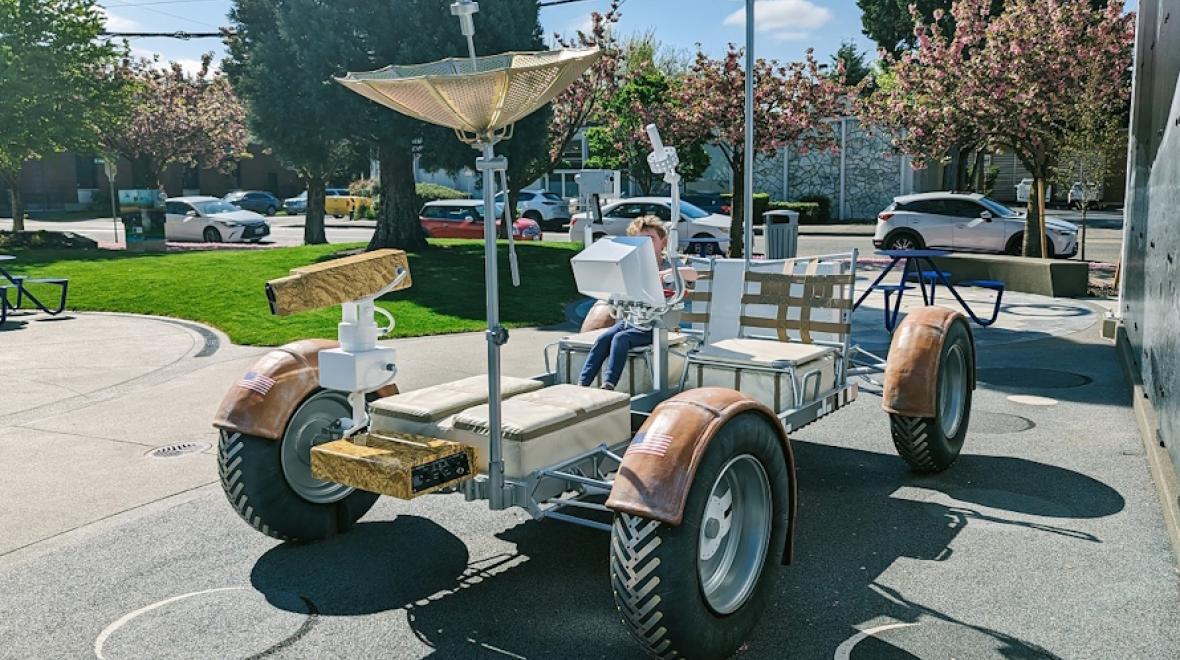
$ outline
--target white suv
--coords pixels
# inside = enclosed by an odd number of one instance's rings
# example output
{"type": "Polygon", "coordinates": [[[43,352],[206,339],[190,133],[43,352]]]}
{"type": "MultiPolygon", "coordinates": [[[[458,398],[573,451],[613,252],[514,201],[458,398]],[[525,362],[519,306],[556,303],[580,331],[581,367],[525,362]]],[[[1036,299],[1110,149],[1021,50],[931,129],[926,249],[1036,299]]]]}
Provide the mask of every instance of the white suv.
{"type": "MultiPolygon", "coordinates": [[[[722,255],[728,248],[731,216],[710,213],[682,199],[678,232],[681,253],[722,255]]],[[[602,207],[602,222],[591,224],[592,239],[596,240],[606,235],[623,236],[634,219],[648,215],[653,215],[668,223],[671,218],[671,197],[638,197],[622,200],[602,207]]],[[[589,216],[585,211],[574,215],[570,228],[570,241],[581,242],[584,238],[584,228],[589,216]]]]}
{"type": "MultiPolygon", "coordinates": [[[[559,231],[570,222],[571,216],[569,209],[569,203],[557,194],[543,190],[523,190],[519,192],[517,208],[519,217],[530,219],[538,223],[545,231],[559,231]]],[[[495,198],[497,202],[504,203],[504,193],[500,191],[495,198]]]]}
{"type": "MultiPolygon", "coordinates": [[[[1021,253],[1025,223],[1025,213],[1016,211],[979,193],[934,192],[895,197],[893,203],[880,213],[873,243],[877,248],[900,249],[939,248],[960,251],[1001,253],[1016,255],[1021,253]]],[[[1077,253],[1077,225],[1049,217],[1046,222],[1050,257],[1069,258],[1077,253]]]]}

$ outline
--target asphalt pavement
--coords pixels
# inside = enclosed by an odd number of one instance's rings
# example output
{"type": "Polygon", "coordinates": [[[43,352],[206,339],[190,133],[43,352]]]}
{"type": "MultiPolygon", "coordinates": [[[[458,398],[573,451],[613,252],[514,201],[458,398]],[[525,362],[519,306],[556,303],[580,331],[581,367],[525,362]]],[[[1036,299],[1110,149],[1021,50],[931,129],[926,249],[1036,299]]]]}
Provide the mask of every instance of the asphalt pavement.
{"type": "MultiPolygon", "coordinates": [[[[492,512],[455,494],[404,502],[384,497],[352,532],[318,544],[281,543],[256,533],[235,515],[216,480],[211,417],[222,395],[265,349],[234,346],[214,330],[166,319],[87,313],[56,320],[22,313],[0,331],[0,464],[6,466],[0,492],[0,658],[505,658],[639,658],[615,612],[607,576],[607,535],[551,521],[533,522],[521,511],[492,512]],[[169,457],[152,457],[152,448],[179,446],[169,457]]],[[[931,478],[912,475],[891,449],[887,417],[871,394],[792,436],[800,479],[795,561],[776,584],[769,605],[739,658],[1180,658],[1180,590],[1173,556],[1113,347],[1097,336],[1102,310],[1092,302],[1013,296],[998,326],[979,333],[979,377],[964,454],[952,468],[931,478]]],[[[484,345],[478,334],[397,340],[400,384],[405,390],[482,372],[484,345]]],[[[542,370],[541,347],[568,329],[515,330],[504,352],[507,373],[524,376],[542,370]]],[[[869,307],[855,317],[858,342],[880,344],[880,310],[869,307]]]]}
{"type": "MultiPolygon", "coordinates": [[[[831,224],[801,227],[799,253],[804,256],[836,253],[856,247],[863,254],[871,254],[874,249],[871,240],[875,226],[871,224],[831,224]]],[[[1120,259],[1122,239],[1122,215],[1117,212],[1092,212],[1088,222],[1087,257],[1090,261],[1114,263],[1120,259]]],[[[73,221],[49,221],[29,220],[25,222],[29,229],[42,229],[54,231],[73,231],[105,244],[123,240],[121,229],[117,240],[110,218],[73,221]]],[[[328,217],[325,235],[330,243],[366,242],[372,237],[374,221],[354,221],[328,217]]],[[[263,244],[277,246],[299,245],[303,243],[304,216],[276,216],[269,219],[273,232],[263,244]]],[[[1077,211],[1052,210],[1052,216],[1080,224],[1081,216],[1077,211]]],[[[547,241],[569,241],[568,232],[545,232],[543,239],[547,241]]],[[[761,235],[755,238],[755,251],[760,253],[765,249],[761,235]]],[[[0,218],[0,229],[11,229],[11,219],[0,218]]]]}

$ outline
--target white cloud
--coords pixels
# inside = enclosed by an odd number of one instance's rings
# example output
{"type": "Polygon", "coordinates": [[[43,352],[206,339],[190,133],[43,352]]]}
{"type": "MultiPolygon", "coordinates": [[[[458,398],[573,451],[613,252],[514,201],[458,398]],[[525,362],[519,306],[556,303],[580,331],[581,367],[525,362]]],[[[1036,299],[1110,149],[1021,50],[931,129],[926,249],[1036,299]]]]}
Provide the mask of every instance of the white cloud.
{"type": "Polygon", "coordinates": [[[810,36],[809,32],[800,31],[782,31],[773,33],[772,36],[775,40],[782,41],[798,41],[803,40],[810,36]]]}
{"type": "MultiPolygon", "coordinates": [[[[823,26],[832,20],[832,13],[828,8],[817,5],[807,0],[756,0],[755,11],[755,27],[760,32],[770,32],[779,40],[795,40],[808,36],[802,30],[815,29],[823,26]]],[[[723,24],[734,26],[745,26],[746,14],[744,7],[727,16],[723,24]]]]}
{"type": "Polygon", "coordinates": [[[101,7],[97,7],[105,19],[105,26],[108,31],[130,31],[138,29],[141,24],[131,19],[111,13],[107,8],[101,7]]]}

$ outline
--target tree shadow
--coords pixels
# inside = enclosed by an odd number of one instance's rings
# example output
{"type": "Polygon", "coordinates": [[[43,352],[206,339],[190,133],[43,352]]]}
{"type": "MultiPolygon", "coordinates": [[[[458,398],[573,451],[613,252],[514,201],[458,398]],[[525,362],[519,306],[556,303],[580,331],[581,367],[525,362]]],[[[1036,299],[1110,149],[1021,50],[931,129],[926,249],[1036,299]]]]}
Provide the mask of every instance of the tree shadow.
{"type": "MultiPolygon", "coordinates": [[[[887,638],[911,648],[930,648],[930,628],[937,625],[937,651],[964,651],[964,657],[982,655],[1012,658],[1054,657],[1050,652],[1008,634],[953,617],[909,600],[875,581],[899,559],[946,561],[953,555],[952,543],[968,524],[1004,525],[1083,543],[1102,543],[1095,535],[1069,528],[1067,520],[1110,516],[1125,508],[1123,497],[1103,483],[1071,470],[1017,458],[965,455],[950,471],[934,477],[916,477],[891,455],[796,441],[800,504],[795,563],[784,570],[771,595],[766,613],[748,643],[742,658],[827,657],[868,622],[882,617],[919,625],[927,636],[905,644],[907,631],[891,631],[887,638]],[[941,492],[962,504],[954,506],[894,496],[905,485],[941,492]],[[1003,512],[1061,519],[1060,525],[1011,518],[1003,512]]],[[[281,608],[283,593],[306,595],[324,615],[353,615],[405,608],[409,625],[420,640],[434,648],[434,657],[498,657],[625,658],[643,656],[628,636],[613,603],[608,574],[609,535],[557,522],[524,522],[495,535],[515,546],[515,552],[471,561],[463,543],[430,519],[402,515],[392,522],[359,524],[351,533],[316,545],[283,544],[262,555],[252,573],[252,584],[281,608]]],[[[856,645],[854,658],[911,658],[915,655],[877,637],[856,645]]]]}

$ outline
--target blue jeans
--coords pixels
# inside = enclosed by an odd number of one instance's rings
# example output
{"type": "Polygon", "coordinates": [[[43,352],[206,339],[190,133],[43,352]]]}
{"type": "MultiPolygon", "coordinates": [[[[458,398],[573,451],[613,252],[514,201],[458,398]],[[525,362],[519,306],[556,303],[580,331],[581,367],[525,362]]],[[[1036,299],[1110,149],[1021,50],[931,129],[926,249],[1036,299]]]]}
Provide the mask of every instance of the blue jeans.
{"type": "Polygon", "coordinates": [[[595,378],[605,362],[607,366],[604,382],[615,387],[626,365],[629,351],[634,348],[648,346],[653,343],[652,331],[639,329],[620,321],[600,336],[592,347],[579,379],[579,384],[588,387],[595,378]]]}

